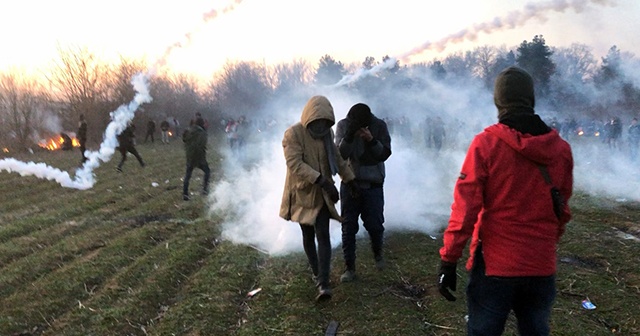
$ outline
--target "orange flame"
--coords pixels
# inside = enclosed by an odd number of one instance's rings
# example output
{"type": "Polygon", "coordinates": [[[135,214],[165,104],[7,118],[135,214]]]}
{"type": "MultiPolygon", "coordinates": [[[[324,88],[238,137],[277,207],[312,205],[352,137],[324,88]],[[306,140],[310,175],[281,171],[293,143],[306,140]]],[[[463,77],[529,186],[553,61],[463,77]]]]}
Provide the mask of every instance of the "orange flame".
{"type": "MultiPolygon", "coordinates": [[[[38,146],[46,149],[52,151],[60,149],[63,146],[64,142],[64,138],[61,136],[56,136],[45,140],[41,140],[38,146]]],[[[74,138],[71,138],[73,148],[74,147],[78,147],[80,146],[79,142],[77,138],[73,137],[74,138]]]]}

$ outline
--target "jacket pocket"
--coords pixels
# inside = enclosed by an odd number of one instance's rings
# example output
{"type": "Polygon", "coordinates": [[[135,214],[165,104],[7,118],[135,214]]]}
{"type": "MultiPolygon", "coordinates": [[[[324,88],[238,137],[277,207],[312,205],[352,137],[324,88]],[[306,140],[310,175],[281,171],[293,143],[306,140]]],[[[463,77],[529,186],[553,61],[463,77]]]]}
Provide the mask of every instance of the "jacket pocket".
{"type": "Polygon", "coordinates": [[[317,191],[319,187],[312,184],[306,183],[296,186],[299,188],[296,188],[294,198],[295,199],[294,203],[302,207],[306,208],[310,208],[314,207],[316,203],[318,198],[322,194],[317,191]]]}

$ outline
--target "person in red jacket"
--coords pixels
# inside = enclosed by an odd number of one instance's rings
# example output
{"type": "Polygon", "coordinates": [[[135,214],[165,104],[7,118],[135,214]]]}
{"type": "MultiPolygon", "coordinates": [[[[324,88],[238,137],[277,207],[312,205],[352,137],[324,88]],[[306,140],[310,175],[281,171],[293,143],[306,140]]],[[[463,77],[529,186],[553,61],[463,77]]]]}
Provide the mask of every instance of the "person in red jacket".
{"type": "Polygon", "coordinates": [[[557,244],[571,216],[568,201],[572,194],[573,182],[573,159],[570,145],[559,136],[558,132],[547,126],[534,111],[534,87],[532,77],[525,71],[516,67],[509,67],[500,73],[495,82],[494,101],[498,111],[498,122],[475,136],[470,145],[454,188],[454,198],[449,222],[443,237],[443,246],[440,250],[441,263],[437,281],[439,291],[449,302],[456,299],[449,290],[456,290],[456,266],[467,243],[471,237],[470,256],[465,266],[470,273],[466,291],[468,312],[467,335],[501,335],[511,309],[516,315],[520,335],[549,335],[549,319],[555,295],[556,251],[557,244]]]}

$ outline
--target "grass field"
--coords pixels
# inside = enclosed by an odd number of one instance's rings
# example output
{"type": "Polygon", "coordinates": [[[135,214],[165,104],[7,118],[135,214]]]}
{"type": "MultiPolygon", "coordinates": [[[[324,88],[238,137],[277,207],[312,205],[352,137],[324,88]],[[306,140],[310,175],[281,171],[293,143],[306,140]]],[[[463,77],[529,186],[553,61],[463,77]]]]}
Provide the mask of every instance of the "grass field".
{"type": "MultiPolygon", "coordinates": [[[[459,267],[458,300],[451,304],[439,296],[434,284],[441,241],[423,233],[393,232],[386,237],[387,268],[382,272],[376,271],[368,248],[359,248],[359,281],[340,285],[341,260],[340,251],[335,249],[331,279],[334,286],[334,298],[324,305],[313,302],[315,291],[303,253],[272,257],[248,246],[238,245],[220,238],[220,217],[207,215],[205,198],[197,196],[187,203],[181,197],[184,153],[178,141],[165,146],[157,142],[137,146],[148,166],[142,169],[133,158],[127,161],[122,174],[115,172],[118,156],[96,169],[97,183],[93,188],[85,191],[63,188],[53,182],[0,171],[0,335],[323,335],[331,320],[339,323],[338,335],[465,335],[465,272],[459,267]],[[263,290],[251,298],[246,294],[257,287],[263,290]]],[[[571,204],[574,214],[559,249],[558,294],[551,321],[553,335],[640,335],[640,204],[590,197],[577,190],[571,204]],[[598,307],[594,310],[584,310],[580,303],[587,297],[598,307]]],[[[64,170],[75,170],[80,154],[76,152],[39,152],[16,155],[19,160],[43,162],[64,170]]],[[[213,150],[209,150],[214,182],[220,173],[214,163],[222,158],[213,150]]],[[[191,186],[195,191],[200,183],[201,173],[196,170],[191,186]]],[[[511,318],[505,335],[515,335],[514,322],[511,318]]],[[[216,139],[211,139],[211,148],[216,148],[216,139]]]]}

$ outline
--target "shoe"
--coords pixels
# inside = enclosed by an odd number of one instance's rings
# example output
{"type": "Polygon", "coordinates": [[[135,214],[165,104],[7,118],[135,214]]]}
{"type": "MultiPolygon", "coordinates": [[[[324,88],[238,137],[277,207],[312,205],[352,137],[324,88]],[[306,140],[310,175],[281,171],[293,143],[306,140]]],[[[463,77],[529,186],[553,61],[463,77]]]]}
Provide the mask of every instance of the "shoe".
{"type": "Polygon", "coordinates": [[[313,273],[311,280],[312,278],[312,280],[314,284],[315,285],[319,285],[318,276],[314,274],[313,273]]]}
{"type": "Polygon", "coordinates": [[[375,266],[378,271],[380,271],[384,270],[385,266],[385,262],[384,258],[380,256],[381,257],[377,257],[375,261],[375,266]]]}
{"type": "Polygon", "coordinates": [[[183,195],[183,200],[185,201],[189,201],[190,200],[190,196],[188,195],[183,195]]]}
{"type": "Polygon", "coordinates": [[[122,173],[123,172],[122,169],[123,168],[117,167],[116,170],[117,172],[122,173]]]}
{"type": "Polygon", "coordinates": [[[331,289],[327,286],[320,286],[318,291],[318,295],[315,297],[316,302],[325,302],[331,299],[332,297],[332,293],[331,289]]]}
{"type": "Polygon", "coordinates": [[[350,270],[348,269],[341,275],[340,280],[342,283],[351,282],[355,280],[356,279],[356,275],[355,270],[350,270]]]}

